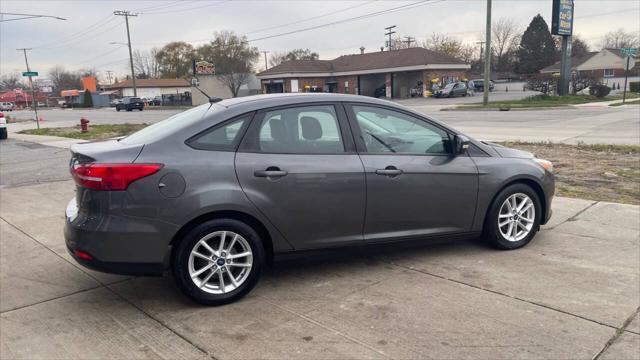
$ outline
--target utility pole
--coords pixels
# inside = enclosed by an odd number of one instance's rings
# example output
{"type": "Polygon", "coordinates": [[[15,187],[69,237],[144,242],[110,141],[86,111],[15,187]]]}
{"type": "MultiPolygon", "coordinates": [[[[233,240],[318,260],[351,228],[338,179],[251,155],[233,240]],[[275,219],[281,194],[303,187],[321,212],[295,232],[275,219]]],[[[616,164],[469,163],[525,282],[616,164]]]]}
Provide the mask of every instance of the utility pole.
{"type": "Polygon", "coordinates": [[[492,0],[487,0],[486,23],[485,55],[484,70],[484,78],[483,101],[483,105],[486,106],[488,105],[490,84],[491,56],[491,16],[492,0]]]}
{"type": "Polygon", "coordinates": [[[127,33],[128,47],[130,58],[131,75],[132,79],[134,97],[137,97],[136,79],[134,69],[132,54],[130,35],[128,17],[134,17],[139,15],[136,13],[132,13],[122,10],[124,11],[113,11],[114,15],[119,16],[125,16],[126,27],[127,33]]]}
{"type": "MultiPolygon", "coordinates": [[[[28,76],[31,90],[32,102],[32,106],[34,110],[37,127],[39,130],[39,119],[37,111],[37,102],[35,96],[34,88],[32,78],[32,76],[28,76]]],[[[30,72],[30,69],[27,57],[27,50],[31,50],[31,48],[21,48],[16,50],[21,51],[23,51],[27,72],[30,72]]]]}
{"type": "Polygon", "coordinates": [[[410,36],[405,36],[405,38],[406,40],[402,42],[408,43],[407,44],[407,48],[410,48],[411,47],[411,43],[414,42],[415,42],[415,38],[410,36]]]}
{"type": "Polygon", "coordinates": [[[385,36],[388,36],[388,49],[391,50],[392,48],[392,34],[394,34],[397,32],[391,30],[397,27],[394,24],[393,26],[387,27],[384,29],[388,31],[385,34],[385,36]]]}
{"type": "Polygon", "coordinates": [[[111,79],[112,79],[111,75],[113,71],[109,70],[106,71],[109,83],[110,86],[112,83],[111,79]]]}
{"type": "Polygon", "coordinates": [[[264,53],[265,69],[266,71],[268,68],[267,57],[267,53],[270,53],[267,51],[262,51],[262,53],[264,53]]]}

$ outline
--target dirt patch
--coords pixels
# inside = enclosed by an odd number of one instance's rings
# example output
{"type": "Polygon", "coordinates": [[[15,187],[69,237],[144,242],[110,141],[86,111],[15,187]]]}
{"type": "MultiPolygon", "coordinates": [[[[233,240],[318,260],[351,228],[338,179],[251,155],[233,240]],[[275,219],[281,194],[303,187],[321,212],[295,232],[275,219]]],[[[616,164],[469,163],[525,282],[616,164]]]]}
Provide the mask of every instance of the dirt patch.
{"type": "Polygon", "coordinates": [[[640,146],[592,145],[573,145],[542,143],[503,143],[506,146],[531,152],[538,157],[553,161],[556,178],[556,195],[561,196],[640,205],[640,146]]]}

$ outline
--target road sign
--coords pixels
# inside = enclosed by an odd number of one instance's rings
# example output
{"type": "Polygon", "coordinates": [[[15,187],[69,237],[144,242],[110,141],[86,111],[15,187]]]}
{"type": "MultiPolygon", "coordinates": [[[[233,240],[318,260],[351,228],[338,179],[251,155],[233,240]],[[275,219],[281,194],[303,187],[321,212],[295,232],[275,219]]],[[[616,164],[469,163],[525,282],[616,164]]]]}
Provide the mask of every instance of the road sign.
{"type": "Polygon", "coordinates": [[[553,35],[570,36],[572,35],[573,22],[574,6],[574,0],[553,0],[552,17],[552,22],[551,31],[553,35]]]}
{"type": "Polygon", "coordinates": [[[25,77],[29,77],[38,76],[38,72],[34,71],[29,71],[25,72],[22,72],[22,76],[25,77]]]}
{"type": "Polygon", "coordinates": [[[620,48],[621,52],[627,56],[636,56],[637,49],[635,48],[620,48]]]}

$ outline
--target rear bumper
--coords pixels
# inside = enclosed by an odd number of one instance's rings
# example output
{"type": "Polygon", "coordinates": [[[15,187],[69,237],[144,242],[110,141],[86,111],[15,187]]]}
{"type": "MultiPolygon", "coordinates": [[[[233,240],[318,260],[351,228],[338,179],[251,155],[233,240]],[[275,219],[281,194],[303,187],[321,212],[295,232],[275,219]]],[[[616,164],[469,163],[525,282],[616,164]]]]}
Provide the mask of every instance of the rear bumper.
{"type": "Polygon", "coordinates": [[[110,215],[99,219],[93,216],[78,213],[75,199],[72,199],[67,206],[65,217],[64,236],[67,249],[73,258],[80,264],[88,268],[103,272],[127,275],[161,275],[168,262],[170,236],[165,235],[175,233],[174,227],[152,220],[110,215]],[[76,251],[80,251],[89,255],[91,259],[79,257],[76,251]]]}

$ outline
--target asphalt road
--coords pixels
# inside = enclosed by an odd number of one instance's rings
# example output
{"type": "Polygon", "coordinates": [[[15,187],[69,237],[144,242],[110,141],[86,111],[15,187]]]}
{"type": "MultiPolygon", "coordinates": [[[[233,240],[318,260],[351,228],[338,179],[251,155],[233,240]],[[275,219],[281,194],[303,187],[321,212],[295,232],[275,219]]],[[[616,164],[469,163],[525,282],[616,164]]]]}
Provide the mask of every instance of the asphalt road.
{"type": "MultiPolygon", "coordinates": [[[[513,111],[441,111],[441,109],[465,102],[479,102],[482,98],[481,93],[473,97],[446,99],[421,98],[402,100],[398,102],[426,115],[442,121],[480,140],[497,141],[549,141],[575,144],[581,142],[593,144],[640,144],[640,108],[637,104],[620,107],[599,106],[589,107],[570,107],[559,109],[549,109],[513,111]]],[[[72,126],[78,124],[80,117],[87,117],[92,124],[115,123],[155,123],[183,110],[151,110],[139,112],[116,112],[112,109],[80,110],[68,110],[54,109],[42,111],[45,121],[40,125],[46,127],[72,126]]],[[[9,125],[10,133],[23,129],[36,127],[32,121],[9,125]]],[[[525,96],[521,93],[491,93],[495,97],[525,96]]],[[[24,111],[10,114],[12,116],[25,117],[32,116],[24,111]]]]}

